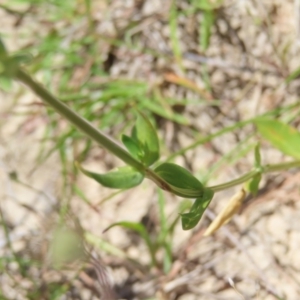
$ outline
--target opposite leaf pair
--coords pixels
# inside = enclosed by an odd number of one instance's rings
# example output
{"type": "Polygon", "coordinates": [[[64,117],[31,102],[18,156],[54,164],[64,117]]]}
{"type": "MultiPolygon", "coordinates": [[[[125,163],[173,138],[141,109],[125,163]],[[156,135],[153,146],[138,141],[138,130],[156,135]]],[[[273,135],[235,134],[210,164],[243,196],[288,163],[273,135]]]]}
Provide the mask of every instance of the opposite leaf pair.
{"type": "Polygon", "coordinates": [[[77,163],[78,168],[86,175],[94,179],[102,185],[110,188],[127,189],[139,185],[143,180],[146,173],[148,178],[152,180],[165,190],[173,193],[179,196],[189,198],[197,198],[189,213],[182,214],[182,226],[184,230],[190,229],[196,226],[212,198],[214,193],[210,189],[204,188],[201,182],[188,171],[180,166],[172,163],[162,163],[152,171],[149,167],[159,159],[159,141],[155,129],[143,113],[139,113],[136,123],[132,130],[131,136],[123,135],[122,140],[125,146],[131,155],[141,163],[143,167],[143,171],[137,170],[130,166],[125,166],[104,174],[100,174],[89,171],[83,168],[77,163]]]}

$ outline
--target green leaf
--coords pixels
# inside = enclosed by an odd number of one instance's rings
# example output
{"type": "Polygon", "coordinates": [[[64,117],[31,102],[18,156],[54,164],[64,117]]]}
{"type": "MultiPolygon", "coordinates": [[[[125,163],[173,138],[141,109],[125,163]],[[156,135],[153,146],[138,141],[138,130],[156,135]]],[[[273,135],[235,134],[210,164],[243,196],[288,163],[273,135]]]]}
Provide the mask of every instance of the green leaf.
{"type": "Polygon", "coordinates": [[[143,181],[144,175],[131,167],[127,166],[123,167],[121,167],[116,170],[111,171],[105,174],[100,174],[92,172],[89,171],[83,168],[77,163],[76,162],[77,167],[86,175],[91,178],[92,178],[98,182],[102,185],[106,187],[120,189],[126,189],[134,187],[138,185],[143,181]]]}
{"type": "Polygon", "coordinates": [[[159,143],[157,135],[155,129],[145,115],[140,112],[135,125],[132,131],[132,138],[141,150],[142,152],[140,158],[143,163],[147,166],[151,165],[158,160],[159,156],[159,143]]]}
{"type": "Polygon", "coordinates": [[[141,238],[143,238],[149,250],[153,264],[155,264],[155,252],[153,244],[147,231],[144,225],[140,223],[124,221],[120,222],[114,223],[104,230],[104,233],[113,227],[118,226],[120,226],[124,228],[132,230],[136,232],[140,235],[141,238]]]}
{"type": "Polygon", "coordinates": [[[253,196],[256,196],[259,188],[259,184],[260,182],[262,177],[260,173],[256,175],[255,175],[250,182],[248,186],[249,190],[253,196]]]}
{"type": "Polygon", "coordinates": [[[214,193],[211,189],[206,188],[202,197],[201,198],[197,198],[194,203],[190,210],[190,212],[188,213],[181,214],[182,226],[183,230],[188,230],[193,228],[197,225],[201,218],[204,212],[213,198],[214,193]]]}
{"type": "Polygon", "coordinates": [[[266,139],[275,147],[281,151],[285,154],[293,157],[300,160],[300,133],[294,128],[288,125],[276,120],[266,119],[258,119],[255,123],[260,134],[266,139]]]}
{"type": "Polygon", "coordinates": [[[171,163],[163,163],[153,170],[161,178],[169,185],[171,189],[170,191],[177,195],[188,198],[201,197],[203,194],[203,186],[200,181],[196,178],[188,171],[182,167],[178,165],[171,163]]]}
{"type": "Polygon", "coordinates": [[[138,145],[133,138],[132,138],[128,136],[123,134],[122,137],[122,141],[125,146],[129,152],[132,156],[138,159],[142,156],[142,153],[138,145]]]}

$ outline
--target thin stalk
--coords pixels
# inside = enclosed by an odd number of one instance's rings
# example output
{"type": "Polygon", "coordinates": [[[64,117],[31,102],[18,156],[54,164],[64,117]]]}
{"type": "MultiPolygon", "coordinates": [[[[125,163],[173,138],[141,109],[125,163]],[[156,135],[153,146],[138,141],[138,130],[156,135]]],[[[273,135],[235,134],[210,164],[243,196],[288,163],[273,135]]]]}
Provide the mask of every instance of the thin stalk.
{"type": "Polygon", "coordinates": [[[211,189],[216,192],[219,191],[224,190],[229,188],[243,183],[251,179],[256,175],[260,173],[262,174],[267,173],[274,172],[291,169],[291,168],[295,168],[300,167],[300,159],[295,161],[282,163],[278,164],[268,165],[262,166],[261,169],[255,169],[245,174],[238,178],[228,182],[219,185],[208,187],[211,189]]]}
{"type": "Polygon", "coordinates": [[[89,122],[83,118],[73,111],[67,106],[55,97],[40,84],[32,79],[27,73],[20,69],[16,73],[16,78],[24,84],[26,85],[42,99],[45,103],[49,105],[56,110],[56,111],[67,119],[85,134],[119,158],[127,164],[133,167],[142,172],[145,172],[145,167],[138,161],[134,158],[123,148],[110,138],[108,137],[97,129],[89,122]]]}
{"type": "MultiPolygon", "coordinates": [[[[42,99],[45,103],[49,105],[73,124],[80,130],[88,136],[127,164],[135,168],[139,171],[145,173],[145,176],[155,182],[162,189],[176,194],[168,184],[151,169],[146,167],[141,163],[130,155],[127,151],[110,138],[97,129],[89,122],[80,116],[46,90],[44,87],[35,81],[25,72],[21,69],[18,69],[16,76],[17,79],[26,85],[42,99]]],[[[241,184],[251,179],[256,175],[260,173],[266,173],[279,171],[297,167],[300,167],[300,160],[278,164],[264,166],[259,169],[255,169],[247,173],[236,179],[222,184],[209,187],[211,189],[216,192],[241,184]]],[[[223,129],[209,136],[202,138],[186,148],[184,148],[170,156],[167,160],[169,160],[193,148],[197,145],[208,141],[215,137],[243,126],[254,121],[256,119],[254,118],[236,124],[223,129]]],[[[296,106],[295,104],[285,108],[290,108],[296,106]]]]}
{"type": "Polygon", "coordinates": [[[263,173],[267,173],[279,171],[286,170],[288,169],[300,167],[300,160],[296,160],[296,161],[287,162],[283,163],[270,165],[266,165],[263,169],[263,173]]]}
{"type": "Polygon", "coordinates": [[[215,192],[216,192],[227,189],[232,187],[243,183],[246,182],[251,179],[261,171],[257,170],[253,170],[249,172],[236,179],[227,182],[222,184],[209,187],[207,187],[215,192]]]}

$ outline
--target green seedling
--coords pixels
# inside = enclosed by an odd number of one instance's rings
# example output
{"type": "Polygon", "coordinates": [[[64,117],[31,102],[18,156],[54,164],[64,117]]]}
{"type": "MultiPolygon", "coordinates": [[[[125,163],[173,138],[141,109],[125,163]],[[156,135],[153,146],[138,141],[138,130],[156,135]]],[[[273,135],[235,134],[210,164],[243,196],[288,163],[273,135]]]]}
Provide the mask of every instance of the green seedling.
{"type": "MultiPolygon", "coordinates": [[[[194,203],[189,212],[181,215],[183,229],[185,230],[194,228],[198,223],[205,210],[212,199],[213,193],[254,179],[253,188],[253,192],[257,189],[259,176],[264,173],[300,166],[300,157],[298,149],[300,148],[300,133],[294,128],[279,121],[271,120],[265,117],[259,117],[252,120],[256,125],[261,135],[284,153],[294,157],[299,160],[281,164],[262,166],[260,161],[259,148],[256,149],[256,165],[253,170],[239,178],[226,183],[210,187],[204,187],[202,183],[187,170],[177,165],[170,163],[161,163],[154,169],[150,167],[159,160],[159,145],[157,133],[154,127],[144,113],[139,112],[136,124],[133,128],[131,136],[123,136],[123,141],[128,150],[127,151],[112,139],[104,134],[85,119],[81,117],[62,102],[56,98],[47,90],[31,78],[27,73],[23,71],[20,65],[20,61],[14,57],[7,54],[2,46],[1,64],[4,68],[3,73],[8,74],[13,78],[18,80],[26,85],[41,98],[44,102],[53,108],[90,138],[122,160],[127,166],[105,174],[99,174],[89,171],[78,165],[80,170],[86,175],[96,180],[103,185],[112,188],[124,189],[133,187],[141,183],[144,177],[150,179],[162,189],[185,198],[196,198],[194,203]],[[13,72],[11,72],[11,65],[6,62],[9,61],[13,66],[13,72]]],[[[243,126],[241,124],[235,126],[243,126]]]]}

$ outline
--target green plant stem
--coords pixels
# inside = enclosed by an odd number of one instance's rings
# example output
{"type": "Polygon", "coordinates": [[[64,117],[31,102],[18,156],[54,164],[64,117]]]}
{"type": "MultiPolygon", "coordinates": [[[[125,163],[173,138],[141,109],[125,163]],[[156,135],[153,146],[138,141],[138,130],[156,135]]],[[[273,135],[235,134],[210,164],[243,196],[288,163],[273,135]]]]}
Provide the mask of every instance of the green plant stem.
{"type": "Polygon", "coordinates": [[[246,182],[251,179],[256,175],[260,173],[262,174],[267,173],[285,170],[289,170],[288,169],[300,167],[300,160],[295,160],[297,161],[288,162],[277,164],[263,166],[261,169],[255,169],[245,174],[240,177],[229,182],[214,186],[208,187],[209,188],[215,192],[221,191],[229,188],[243,183],[246,182]]]}
{"type": "MultiPolygon", "coordinates": [[[[18,69],[16,76],[17,79],[26,85],[42,99],[45,103],[49,105],[73,124],[80,130],[92,139],[125,162],[127,164],[135,168],[139,171],[146,174],[144,175],[153,181],[161,188],[170,192],[173,192],[170,186],[152,170],[146,167],[134,158],[123,148],[114,141],[102,133],[86,120],[81,117],[49,92],[41,85],[35,81],[25,72],[21,69],[18,69]]],[[[279,171],[297,167],[300,167],[300,160],[295,161],[265,166],[260,169],[255,169],[234,180],[222,184],[209,187],[212,191],[217,192],[241,184],[249,180],[259,173],[266,173],[279,171]]],[[[211,140],[212,138],[252,122],[255,119],[250,119],[233,125],[207,137],[204,137],[191,145],[175,153],[168,158],[169,160],[180,154],[181,154],[201,143],[211,140]]]]}
{"type": "Polygon", "coordinates": [[[227,189],[232,187],[243,183],[246,182],[251,179],[261,171],[255,170],[253,170],[240,177],[229,182],[214,186],[209,187],[207,187],[215,192],[216,192],[227,189]]]}
{"type": "Polygon", "coordinates": [[[278,164],[268,165],[264,166],[263,169],[263,173],[267,173],[279,171],[286,170],[293,168],[297,168],[300,167],[300,160],[296,160],[296,161],[287,162],[278,164]]]}
{"type": "Polygon", "coordinates": [[[49,105],[53,108],[60,114],[66,118],[80,130],[92,139],[129,165],[144,173],[146,168],[138,161],[134,158],[123,148],[111,139],[97,129],[89,122],[81,117],[67,106],[55,97],[49,92],[40,84],[32,79],[27,73],[20,69],[17,70],[16,77],[17,79],[27,86],[39,96],[45,103],[49,105]]]}

